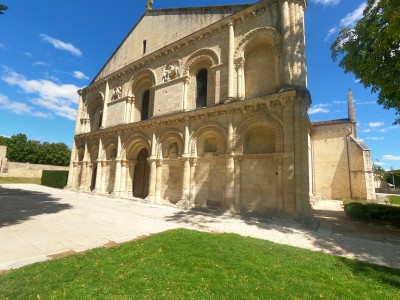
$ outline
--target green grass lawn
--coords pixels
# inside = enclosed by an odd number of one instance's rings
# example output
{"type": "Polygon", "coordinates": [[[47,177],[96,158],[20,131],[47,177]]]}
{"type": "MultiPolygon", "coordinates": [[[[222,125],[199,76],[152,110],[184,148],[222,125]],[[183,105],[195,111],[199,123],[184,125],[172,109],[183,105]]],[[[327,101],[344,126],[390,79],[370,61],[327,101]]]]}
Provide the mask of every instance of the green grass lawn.
{"type": "Polygon", "coordinates": [[[391,204],[393,204],[400,205],[400,196],[392,195],[391,196],[387,196],[388,199],[391,204]]]}
{"type": "Polygon", "coordinates": [[[41,182],[41,178],[34,178],[16,177],[0,177],[0,184],[15,183],[23,183],[36,184],[40,184],[41,182]]]}
{"type": "Polygon", "coordinates": [[[182,229],[166,232],[129,243],[110,248],[98,248],[79,255],[74,255],[25,267],[0,275],[0,299],[241,299],[400,299],[400,270],[382,267],[319,253],[232,234],[213,234],[182,229]]]}

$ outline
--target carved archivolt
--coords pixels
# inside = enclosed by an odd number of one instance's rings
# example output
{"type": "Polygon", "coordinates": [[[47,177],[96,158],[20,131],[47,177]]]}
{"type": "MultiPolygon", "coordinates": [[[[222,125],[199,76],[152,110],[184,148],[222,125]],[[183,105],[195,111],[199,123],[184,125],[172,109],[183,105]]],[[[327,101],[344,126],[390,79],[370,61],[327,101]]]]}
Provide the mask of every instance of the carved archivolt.
{"type": "Polygon", "coordinates": [[[121,158],[124,159],[136,159],[140,151],[144,148],[150,153],[151,151],[151,144],[150,140],[146,134],[142,133],[136,133],[133,135],[123,144],[121,154],[121,158]]]}
{"type": "Polygon", "coordinates": [[[236,49],[235,54],[235,59],[237,59],[244,56],[244,51],[247,46],[253,41],[257,39],[267,38],[271,42],[275,55],[280,56],[281,50],[281,35],[276,29],[269,27],[262,27],[253,30],[246,34],[239,43],[236,49]]]}
{"type": "Polygon", "coordinates": [[[212,66],[219,64],[219,61],[218,56],[213,50],[209,49],[200,49],[191,55],[186,62],[184,67],[183,74],[185,76],[189,75],[189,71],[192,65],[199,61],[203,60],[210,61],[212,66]]]}
{"type": "Polygon", "coordinates": [[[279,119],[279,118],[267,112],[256,112],[248,116],[239,126],[234,129],[233,144],[234,152],[237,154],[243,154],[243,140],[246,130],[252,126],[258,124],[265,125],[273,129],[276,138],[275,143],[275,148],[278,153],[284,151],[284,138],[282,122],[279,119]]]}
{"type": "Polygon", "coordinates": [[[183,153],[184,146],[183,135],[178,130],[174,129],[169,129],[162,134],[157,141],[157,158],[161,159],[162,158],[173,158],[181,157],[183,153]],[[175,157],[173,156],[175,152],[175,157]]]}
{"type": "Polygon", "coordinates": [[[228,137],[225,129],[218,123],[211,122],[202,125],[193,132],[190,138],[190,150],[191,156],[204,155],[203,151],[203,147],[205,142],[207,138],[215,139],[216,145],[216,150],[214,155],[218,155],[226,153],[226,145],[228,137]]]}
{"type": "Polygon", "coordinates": [[[145,78],[149,78],[151,80],[152,86],[158,85],[157,84],[156,75],[154,71],[150,69],[143,69],[136,74],[132,76],[132,77],[130,80],[130,86],[132,87],[132,91],[133,90],[138,82],[145,78]]]}

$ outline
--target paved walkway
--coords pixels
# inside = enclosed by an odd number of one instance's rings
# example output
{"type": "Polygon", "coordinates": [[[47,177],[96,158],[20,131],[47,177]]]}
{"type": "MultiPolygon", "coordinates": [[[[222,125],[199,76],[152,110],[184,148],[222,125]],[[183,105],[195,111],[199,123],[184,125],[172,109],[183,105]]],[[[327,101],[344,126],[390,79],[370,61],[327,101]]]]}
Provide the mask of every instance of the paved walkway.
{"type": "Polygon", "coordinates": [[[135,201],[79,193],[34,185],[9,184],[0,186],[0,270],[6,270],[97,247],[125,242],[144,236],[176,228],[185,228],[216,232],[230,232],[294,246],[361,260],[383,265],[400,268],[400,230],[389,226],[385,227],[351,221],[344,215],[340,201],[322,201],[314,207],[314,221],[302,224],[293,220],[275,219],[256,220],[222,215],[216,215],[190,211],[183,211],[173,207],[150,205],[135,201]]]}

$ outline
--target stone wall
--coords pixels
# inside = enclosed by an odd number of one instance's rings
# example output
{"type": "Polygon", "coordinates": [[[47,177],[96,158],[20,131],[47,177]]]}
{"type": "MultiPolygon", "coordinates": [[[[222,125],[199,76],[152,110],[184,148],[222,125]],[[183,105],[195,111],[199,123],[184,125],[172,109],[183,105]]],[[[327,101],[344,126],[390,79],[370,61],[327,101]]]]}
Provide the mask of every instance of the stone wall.
{"type": "Polygon", "coordinates": [[[44,170],[63,170],[68,171],[69,167],[56,166],[48,165],[44,165],[24,163],[8,162],[8,169],[7,173],[0,173],[0,177],[18,177],[37,178],[41,178],[43,169],[44,170]]]}
{"type": "Polygon", "coordinates": [[[7,172],[7,160],[6,156],[7,150],[7,146],[0,146],[0,174],[6,172],[7,172]]]}

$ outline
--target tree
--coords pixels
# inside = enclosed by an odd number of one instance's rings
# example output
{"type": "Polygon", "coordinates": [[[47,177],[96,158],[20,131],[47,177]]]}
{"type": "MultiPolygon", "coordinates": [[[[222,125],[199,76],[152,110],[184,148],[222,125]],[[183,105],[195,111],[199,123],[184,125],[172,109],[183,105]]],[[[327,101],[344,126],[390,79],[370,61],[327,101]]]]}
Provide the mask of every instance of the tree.
{"type": "MultiPolygon", "coordinates": [[[[7,152],[7,157],[10,161],[37,164],[44,164],[64,166],[68,166],[70,161],[71,151],[65,143],[49,143],[45,142],[42,144],[41,142],[33,140],[28,140],[26,135],[20,133],[5,140],[8,147],[7,152]]],[[[2,142],[2,139],[0,139],[0,146],[2,142]]]]}
{"type": "MultiPolygon", "coordinates": [[[[339,55],[343,55],[339,65],[344,69],[346,73],[351,72],[356,76],[365,87],[371,87],[372,92],[378,92],[378,104],[382,105],[386,109],[395,109],[396,115],[400,115],[400,4],[400,0],[368,0],[363,16],[358,22],[354,28],[345,28],[341,30],[337,38],[331,47],[332,58],[335,62],[339,55]]],[[[400,117],[396,117],[394,124],[400,124],[400,117]]]]}
{"type": "Polygon", "coordinates": [[[8,7],[4,5],[0,4],[0,15],[5,13],[3,12],[8,9],[8,7]]]}

